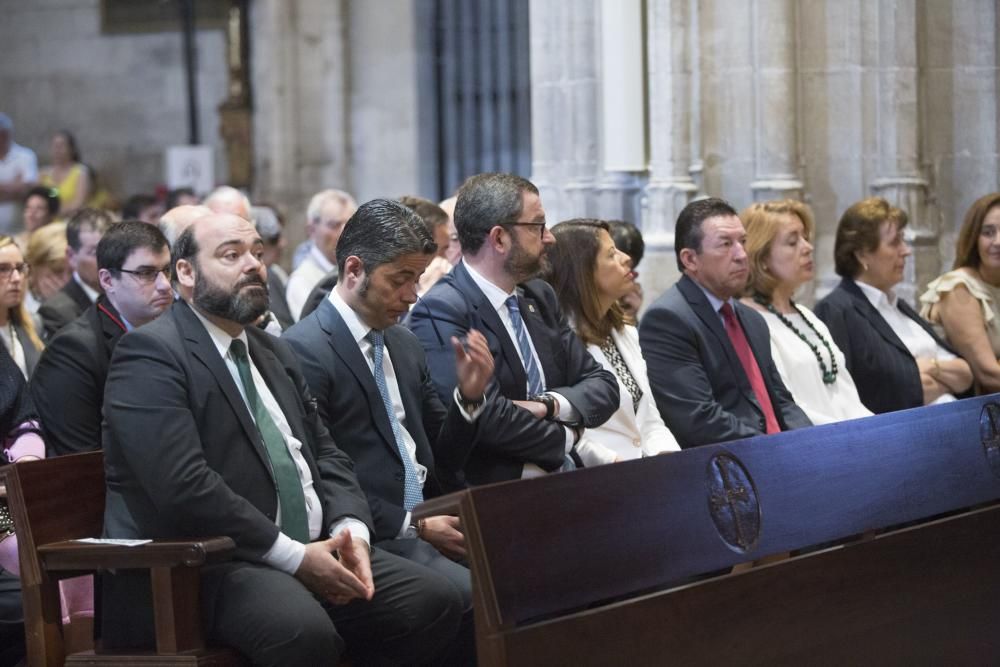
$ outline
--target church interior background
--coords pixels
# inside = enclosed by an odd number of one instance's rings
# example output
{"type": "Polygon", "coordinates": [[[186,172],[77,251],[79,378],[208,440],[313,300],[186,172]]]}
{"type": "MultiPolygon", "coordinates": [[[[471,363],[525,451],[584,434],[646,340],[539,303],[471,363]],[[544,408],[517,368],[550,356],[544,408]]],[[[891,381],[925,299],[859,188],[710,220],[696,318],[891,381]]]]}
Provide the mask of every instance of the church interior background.
{"type": "Polygon", "coordinates": [[[676,279],[672,231],[677,212],[695,196],[721,196],[739,209],[753,201],[790,196],[810,203],[817,221],[817,279],[801,297],[807,304],[836,285],[831,252],[837,221],[848,204],[875,193],[908,211],[914,256],[900,294],[909,300],[953,261],[954,238],[966,209],[978,196],[998,190],[1000,14],[995,0],[314,0],[1,0],[0,108],[15,120],[15,140],[35,150],[44,164],[51,133],[65,127],[77,136],[84,160],[119,199],[163,185],[165,149],[191,141],[190,99],[195,98],[198,140],[214,150],[216,180],[244,187],[255,201],[275,202],[287,213],[290,246],[304,236],[304,209],[310,195],[327,186],[349,190],[359,199],[407,194],[443,199],[468,175],[483,170],[515,171],[539,185],[550,222],[581,216],[631,220],[642,228],[648,253],[640,269],[647,296],[655,296],[676,279]],[[192,49],[186,49],[180,15],[186,5],[193,13],[192,49]],[[191,96],[185,55],[194,54],[191,96]]]}

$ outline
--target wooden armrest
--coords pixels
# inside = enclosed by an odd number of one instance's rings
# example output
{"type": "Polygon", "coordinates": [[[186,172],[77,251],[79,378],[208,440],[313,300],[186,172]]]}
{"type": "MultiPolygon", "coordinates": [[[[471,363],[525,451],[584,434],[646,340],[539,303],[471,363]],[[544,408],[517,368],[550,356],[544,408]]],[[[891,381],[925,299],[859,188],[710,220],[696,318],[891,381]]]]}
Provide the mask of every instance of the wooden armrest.
{"type": "Polygon", "coordinates": [[[38,552],[45,569],[52,571],[61,571],[109,569],[143,569],[157,567],[196,567],[206,564],[228,560],[235,549],[234,541],[228,537],[216,537],[194,541],[160,540],[137,546],[126,546],[84,543],[73,540],[59,542],[38,546],[38,552]]]}
{"type": "Polygon", "coordinates": [[[412,518],[415,520],[434,516],[447,515],[458,515],[460,509],[462,496],[467,492],[463,491],[459,491],[450,494],[427,500],[417,505],[412,511],[412,518]]]}

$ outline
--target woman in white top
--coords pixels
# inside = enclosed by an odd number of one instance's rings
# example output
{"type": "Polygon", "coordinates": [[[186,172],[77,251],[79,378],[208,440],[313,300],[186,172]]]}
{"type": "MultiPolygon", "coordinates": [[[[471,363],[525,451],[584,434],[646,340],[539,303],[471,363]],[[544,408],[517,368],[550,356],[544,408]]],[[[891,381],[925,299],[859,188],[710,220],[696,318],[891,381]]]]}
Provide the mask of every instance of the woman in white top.
{"type": "Polygon", "coordinates": [[[970,365],[981,393],[1000,392],[1000,272],[1000,193],[993,193],[976,200],[969,209],[958,237],[954,269],[932,281],[920,299],[922,304],[921,315],[933,324],[935,328],[970,365]]]}
{"type": "Polygon", "coordinates": [[[748,293],[743,302],[761,313],[769,326],[772,356],[783,381],[797,404],[816,425],[872,415],[862,403],[850,374],[847,370],[844,356],[824,324],[808,309],[796,303],[793,297],[798,288],[814,277],[813,247],[811,243],[814,227],[811,213],[806,205],[792,199],[752,204],[740,214],[747,235],[746,246],[751,272],[748,293]]]}
{"type": "Polygon", "coordinates": [[[562,309],[574,324],[574,329],[594,358],[618,378],[621,405],[611,418],[601,426],[587,430],[577,445],[577,452],[585,466],[622,461],[681,449],[676,440],[663,423],[652,396],[636,328],[627,322],[618,300],[633,290],[634,276],[628,256],[616,248],[604,220],[577,219],[561,223],[551,230],[557,242],[549,254],[551,269],[549,280],[558,296],[562,309]]]}

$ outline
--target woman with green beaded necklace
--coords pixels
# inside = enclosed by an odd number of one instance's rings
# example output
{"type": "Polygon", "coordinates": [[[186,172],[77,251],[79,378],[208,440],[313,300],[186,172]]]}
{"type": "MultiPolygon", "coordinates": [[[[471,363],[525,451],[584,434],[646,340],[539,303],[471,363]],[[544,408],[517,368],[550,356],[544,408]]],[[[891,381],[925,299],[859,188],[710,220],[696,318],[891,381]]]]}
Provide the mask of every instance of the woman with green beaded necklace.
{"type": "Polygon", "coordinates": [[[744,303],[760,312],[768,323],[773,358],[783,381],[799,406],[816,425],[872,415],[861,402],[857,389],[845,366],[844,355],[837,347],[826,327],[810,310],[794,302],[794,293],[814,276],[813,246],[810,241],[814,228],[811,212],[805,204],[794,200],[779,200],[752,204],[740,214],[747,236],[745,247],[748,255],[751,274],[744,303]]]}

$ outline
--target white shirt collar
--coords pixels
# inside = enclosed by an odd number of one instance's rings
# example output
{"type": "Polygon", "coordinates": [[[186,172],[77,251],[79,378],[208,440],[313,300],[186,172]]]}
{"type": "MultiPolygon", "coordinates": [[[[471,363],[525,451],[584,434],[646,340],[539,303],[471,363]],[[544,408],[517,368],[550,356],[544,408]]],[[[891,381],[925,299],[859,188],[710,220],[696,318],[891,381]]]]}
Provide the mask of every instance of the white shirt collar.
{"type": "Polygon", "coordinates": [[[331,291],[328,298],[331,304],[335,307],[347,326],[354,339],[359,345],[365,338],[371,330],[371,327],[362,322],[355,311],[347,304],[339,294],[335,286],[331,291]]]}
{"type": "Polygon", "coordinates": [[[887,293],[877,288],[859,280],[854,281],[872,305],[877,309],[888,307],[893,309],[897,307],[898,297],[892,292],[887,293]]]}
{"type": "Polygon", "coordinates": [[[75,270],[73,273],[73,278],[85,293],[91,302],[92,303],[96,302],[97,298],[99,297],[99,293],[87,284],[79,275],[75,270]]]}
{"type": "Polygon", "coordinates": [[[507,292],[485,277],[463,260],[462,261],[470,276],[486,297],[495,310],[500,310],[500,308],[505,306],[506,300],[515,292],[507,292]]]}
{"type": "Polygon", "coordinates": [[[310,256],[317,265],[322,269],[324,273],[328,273],[334,269],[334,264],[330,262],[322,252],[313,244],[310,249],[310,256]]]}
{"type": "Polygon", "coordinates": [[[219,352],[220,356],[225,359],[229,353],[230,346],[234,340],[241,340],[247,348],[249,355],[249,350],[248,341],[245,329],[241,329],[240,334],[235,338],[209,320],[195,307],[189,303],[188,305],[205,327],[213,343],[219,352]]]}

